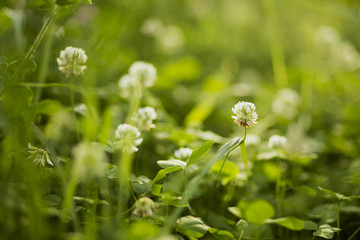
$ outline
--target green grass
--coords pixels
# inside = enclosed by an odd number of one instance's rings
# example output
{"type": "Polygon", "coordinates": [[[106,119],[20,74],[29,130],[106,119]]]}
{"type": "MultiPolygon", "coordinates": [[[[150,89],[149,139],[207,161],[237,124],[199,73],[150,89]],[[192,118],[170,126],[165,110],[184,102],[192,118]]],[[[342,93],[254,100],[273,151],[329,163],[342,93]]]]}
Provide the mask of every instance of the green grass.
{"type": "Polygon", "coordinates": [[[360,107],[360,31],[360,5],[357,1],[333,0],[329,1],[311,0],[298,1],[284,0],[147,0],[141,1],[119,0],[96,0],[92,2],[77,0],[5,0],[0,3],[0,239],[150,239],[295,239],[337,239],[352,240],[360,238],[360,107]],[[245,129],[240,126],[250,122],[234,121],[232,108],[240,101],[255,103],[257,116],[255,125],[245,129]],[[77,50],[75,62],[59,66],[60,52],[69,46],[83,49],[87,59],[77,50]],[[144,66],[146,74],[136,78],[133,62],[144,61],[155,67],[144,66]],[[131,74],[130,83],[119,82],[125,74],[131,74]],[[176,151],[184,147],[190,150],[176,151]]]}

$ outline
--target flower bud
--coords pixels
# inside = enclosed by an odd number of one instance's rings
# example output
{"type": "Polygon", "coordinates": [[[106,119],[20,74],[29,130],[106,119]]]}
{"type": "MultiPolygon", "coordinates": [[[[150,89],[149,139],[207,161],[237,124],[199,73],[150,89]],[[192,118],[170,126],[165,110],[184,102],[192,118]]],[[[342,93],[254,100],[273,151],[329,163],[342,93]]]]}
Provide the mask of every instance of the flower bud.
{"type": "Polygon", "coordinates": [[[155,206],[153,200],[147,197],[143,197],[139,199],[138,199],[135,204],[135,209],[133,212],[133,214],[140,217],[144,217],[153,215],[155,208],[155,206]]]}

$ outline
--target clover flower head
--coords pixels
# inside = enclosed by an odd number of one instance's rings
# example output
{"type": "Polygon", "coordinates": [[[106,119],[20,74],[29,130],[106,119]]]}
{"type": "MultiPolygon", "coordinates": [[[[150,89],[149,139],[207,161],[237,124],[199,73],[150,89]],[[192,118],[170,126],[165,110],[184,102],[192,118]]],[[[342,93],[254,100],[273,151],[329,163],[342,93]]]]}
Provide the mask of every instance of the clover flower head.
{"type": "Polygon", "coordinates": [[[120,79],[118,83],[118,85],[120,89],[122,97],[126,98],[131,96],[133,85],[134,87],[134,82],[132,78],[129,74],[124,74],[120,79]]]}
{"type": "Polygon", "coordinates": [[[93,178],[97,177],[101,177],[105,173],[106,167],[106,155],[104,150],[102,146],[94,143],[82,142],[75,146],[72,150],[73,156],[74,156],[73,173],[76,177],[83,181],[93,178]]]}
{"type": "Polygon", "coordinates": [[[117,139],[115,143],[115,146],[119,148],[124,152],[134,152],[138,151],[138,150],[137,146],[140,145],[143,139],[139,137],[141,136],[139,129],[131,125],[127,124],[120,124],[117,128],[115,132],[115,138],[117,139]]]}
{"type": "Polygon", "coordinates": [[[155,209],[155,205],[152,199],[151,199],[147,197],[142,197],[137,200],[135,204],[135,208],[133,212],[133,214],[140,217],[144,217],[153,215],[155,209]]]}
{"type": "Polygon", "coordinates": [[[155,67],[151,64],[146,62],[141,61],[137,61],[132,64],[129,69],[129,74],[140,82],[142,86],[146,87],[150,87],[153,85],[157,78],[157,71],[155,67]]]}
{"type": "Polygon", "coordinates": [[[174,153],[175,158],[183,160],[188,160],[191,155],[193,150],[189,148],[181,148],[177,150],[174,153]]]}
{"type": "Polygon", "coordinates": [[[256,108],[254,104],[249,102],[240,101],[232,108],[232,112],[236,115],[231,117],[233,118],[235,123],[244,128],[248,128],[253,126],[257,123],[256,121],[258,116],[256,112],[256,108]]]}
{"type": "Polygon", "coordinates": [[[284,148],[287,144],[288,139],[286,137],[277,135],[274,135],[269,138],[268,146],[271,148],[284,148]]]}
{"type": "Polygon", "coordinates": [[[153,123],[153,119],[154,121],[157,117],[157,114],[154,109],[155,108],[149,107],[144,107],[146,108],[142,108],[138,109],[138,111],[132,119],[136,124],[139,129],[148,131],[156,126],[153,123]]]}
{"type": "Polygon", "coordinates": [[[32,159],[35,164],[40,166],[45,167],[45,164],[53,165],[53,164],[48,153],[48,152],[41,148],[38,148],[28,143],[28,149],[29,147],[28,153],[30,153],[30,155],[28,158],[28,159],[32,159]]]}
{"type": "Polygon", "coordinates": [[[87,60],[87,57],[84,50],[80,48],[76,48],[69,46],[60,52],[60,56],[57,58],[57,62],[59,66],[59,70],[64,73],[66,77],[70,77],[74,76],[75,77],[84,73],[84,71],[87,67],[85,64],[87,60]]]}

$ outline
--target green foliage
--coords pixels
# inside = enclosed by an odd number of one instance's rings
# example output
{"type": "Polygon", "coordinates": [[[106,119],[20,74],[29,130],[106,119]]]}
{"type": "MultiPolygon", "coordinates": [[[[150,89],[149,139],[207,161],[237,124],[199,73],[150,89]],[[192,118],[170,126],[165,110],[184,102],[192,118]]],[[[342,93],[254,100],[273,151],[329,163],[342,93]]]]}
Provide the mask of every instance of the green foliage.
{"type": "Polygon", "coordinates": [[[327,239],[332,239],[334,235],[334,233],[340,231],[341,229],[333,227],[328,224],[322,224],[324,225],[320,225],[317,231],[313,233],[313,236],[316,236],[321,237],[327,239]]]}
{"type": "Polygon", "coordinates": [[[164,240],[199,239],[290,239],[299,240],[320,238],[355,239],[359,233],[360,211],[360,150],[359,145],[360,123],[360,62],[359,3],[355,0],[314,1],[270,0],[259,1],[241,0],[152,0],[146,1],[114,0],[1,0],[0,8],[0,239],[105,239],[164,240]],[[254,103],[258,116],[256,125],[245,129],[234,123],[232,107],[240,101],[254,103]],[[174,152],[181,148],[194,149],[184,157],[174,152]],[[276,143],[269,139],[283,139],[276,143]]]}
{"type": "Polygon", "coordinates": [[[267,201],[263,199],[255,199],[253,200],[243,200],[239,202],[237,206],[239,210],[241,216],[249,222],[254,224],[259,225],[263,224],[266,220],[272,217],[275,213],[275,211],[272,205],[267,201]]]}

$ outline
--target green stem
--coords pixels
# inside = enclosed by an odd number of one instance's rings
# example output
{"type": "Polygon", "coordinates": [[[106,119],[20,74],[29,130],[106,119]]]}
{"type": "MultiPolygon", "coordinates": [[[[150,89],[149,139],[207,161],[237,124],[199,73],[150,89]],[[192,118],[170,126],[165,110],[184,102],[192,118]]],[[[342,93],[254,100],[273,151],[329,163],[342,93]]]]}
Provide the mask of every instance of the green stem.
{"type": "Polygon", "coordinates": [[[244,231],[242,229],[238,240],[241,240],[244,234],[244,231]]]}
{"type": "Polygon", "coordinates": [[[260,231],[261,233],[260,229],[261,231],[261,225],[259,225],[257,231],[256,232],[255,239],[258,240],[260,236],[260,231]]]}
{"type": "Polygon", "coordinates": [[[358,233],[360,232],[360,225],[356,230],[347,240],[352,240],[357,234],[358,233]]]}
{"type": "Polygon", "coordinates": [[[134,123],[132,119],[132,118],[137,111],[140,105],[140,101],[142,96],[142,88],[141,83],[138,79],[134,79],[136,80],[134,85],[132,94],[130,102],[130,107],[126,120],[129,124],[133,124],[134,123]]]}
{"type": "Polygon", "coordinates": [[[18,68],[17,69],[13,76],[13,81],[16,81],[19,76],[20,73],[25,64],[30,58],[40,43],[46,32],[48,28],[54,19],[55,14],[52,15],[54,16],[50,16],[46,21],[36,38],[34,42],[25,56],[25,57],[18,68]]]}
{"type": "Polygon", "coordinates": [[[244,128],[244,132],[245,131],[243,139],[237,144],[233,147],[226,153],[224,158],[223,159],[220,169],[216,177],[215,182],[213,188],[213,192],[215,191],[218,181],[219,177],[221,173],[227,158],[230,153],[235,149],[240,146],[245,142],[246,136],[246,128],[244,128]]]}
{"type": "MultiPolygon", "coordinates": [[[[74,126],[77,138],[77,141],[80,142],[80,137],[78,128],[77,124],[75,108],[75,93],[74,88],[71,88],[70,91],[71,91],[70,94],[70,99],[72,110],[74,121],[74,126]]],[[[75,86],[75,80],[73,76],[72,79],[72,85],[75,86]]]]}
{"type": "MultiPolygon", "coordinates": [[[[339,199],[337,206],[337,228],[340,228],[340,201],[339,199]]],[[[337,234],[337,240],[340,240],[340,231],[338,231],[337,234]]]]}

